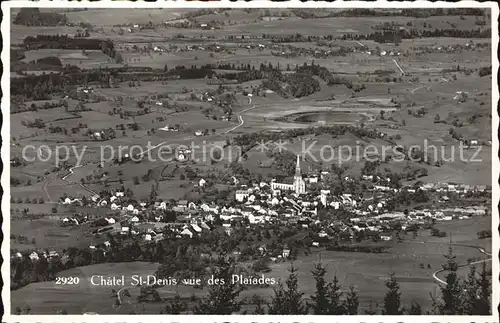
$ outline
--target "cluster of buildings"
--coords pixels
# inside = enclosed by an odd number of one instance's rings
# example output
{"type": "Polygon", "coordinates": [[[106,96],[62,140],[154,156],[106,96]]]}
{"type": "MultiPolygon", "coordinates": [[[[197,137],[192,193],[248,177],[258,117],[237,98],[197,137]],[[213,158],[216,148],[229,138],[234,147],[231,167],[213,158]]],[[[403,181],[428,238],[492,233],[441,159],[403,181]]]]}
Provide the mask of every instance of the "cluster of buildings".
{"type": "MultiPolygon", "coordinates": [[[[229,202],[225,205],[196,201],[180,200],[173,204],[165,201],[157,201],[152,204],[147,201],[132,201],[121,191],[114,192],[112,196],[101,198],[96,194],[88,201],[99,207],[106,207],[116,212],[117,216],[101,218],[93,223],[100,227],[94,233],[99,234],[105,232],[111,233],[140,235],[144,241],[161,240],[167,225],[174,236],[181,237],[186,236],[191,238],[205,230],[213,230],[215,226],[221,227],[229,236],[234,226],[243,223],[251,225],[265,225],[270,223],[297,224],[307,227],[311,224],[331,226],[334,222],[336,227],[347,228],[353,232],[367,230],[375,232],[384,231],[384,223],[398,221],[407,226],[411,224],[422,224],[427,219],[443,220],[464,219],[473,216],[484,215],[488,212],[486,207],[449,208],[445,206],[432,210],[413,210],[409,212],[392,212],[388,206],[392,195],[403,190],[413,194],[419,190],[437,192],[441,197],[441,201],[446,202],[448,193],[463,194],[470,192],[490,192],[492,188],[481,184],[477,186],[449,183],[425,183],[417,184],[412,187],[394,188],[390,186],[390,180],[374,175],[364,175],[359,179],[373,183],[369,189],[371,196],[364,196],[349,194],[334,194],[329,190],[317,190],[313,193],[307,190],[306,182],[313,183],[321,180],[321,176],[302,177],[300,159],[298,155],[295,173],[292,183],[268,182],[254,183],[249,187],[241,184],[235,192],[234,202],[229,202]],[[352,215],[351,219],[339,222],[333,217],[326,219],[319,216],[322,209],[337,210],[347,210],[352,215]],[[169,212],[173,212],[175,220],[166,221],[165,215],[169,212]]],[[[79,225],[90,220],[85,217],[75,217],[62,219],[63,225],[79,225]]],[[[82,203],[79,199],[67,198],[61,202],[65,204],[82,203]]],[[[196,185],[203,187],[207,182],[202,178],[196,185]]],[[[347,176],[346,181],[353,180],[347,176]]]]}

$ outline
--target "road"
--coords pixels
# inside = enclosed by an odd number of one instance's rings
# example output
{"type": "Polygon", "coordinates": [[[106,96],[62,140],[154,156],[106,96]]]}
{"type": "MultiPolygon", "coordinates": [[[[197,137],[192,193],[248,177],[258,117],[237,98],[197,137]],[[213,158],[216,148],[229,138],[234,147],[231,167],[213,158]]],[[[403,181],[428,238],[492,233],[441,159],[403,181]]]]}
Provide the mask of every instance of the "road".
{"type": "Polygon", "coordinates": [[[77,165],[79,166],[75,166],[69,169],[69,171],[70,173],[66,175],[61,179],[65,181],[66,181],[66,178],[69,177],[69,176],[74,174],[74,173],[73,169],[81,167],[81,165],[77,165]]]}
{"type": "Polygon", "coordinates": [[[48,203],[53,203],[53,201],[49,193],[48,192],[47,187],[50,182],[50,180],[49,176],[47,176],[43,184],[43,186],[42,188],[44,192],[48,199],[48,203]]]}
{"type": "MultiPolygon", "coordinates": [[[[62,179],[63,180],[69,183],[75,183],[77,182],[72,182],[67,180],[66,178],[74,174],[74,169],[77,168],[82,167],[82,165],[78,165],[78,166],[71,167],[69,170],[70,173],[64,176],[62,179]]],[[[97,193],[83,184],[81,183],[76,183],[85,190],[94,195],[98,195],[97,193]]]]}
{"type": "Polygon", "coordinates": [[[253,104],[252,106],[248,108],[241,111],[238,115],[239,124],[235,126],[229,130],[223,133],[225,134],[229,133],[237,129],[243,125],[244,123],[244,122],[243,118],[241,114],[252,109],[256,108],[255,104],[254,106],[253,104]]]}
{"type": "Polygon", "coordinates": [[[241,115],[238,115],[239,122],[240,123],[229,130],[223,133],[226,134],[230,132],[235,130],[240,127],[244,124],[244,121],[241,115]]]}
{"type": "MultiPolygon", "coordinates": [[[[492,258],[488,258],[490,259],[485,259],[476,261],[469,263],[458,265],[458,268],[469,266],[471,266],[482,263],[487,262],[492,260],[492,258]]],[[[445,269],[441,269],[433,273],[433,278],[437,281],[442,284],[447,285],[447,283],[443,280],[436,276],[442,272],[446,271],[445,269]]],[[[458,244],[454,244],[452,245],[460,246],[469,247],[478,249],[481,253],[485,254],[491,257],[493,255],[490,253],[485,251],[482,247],[474,246],[462,245],[458,244]]]]}

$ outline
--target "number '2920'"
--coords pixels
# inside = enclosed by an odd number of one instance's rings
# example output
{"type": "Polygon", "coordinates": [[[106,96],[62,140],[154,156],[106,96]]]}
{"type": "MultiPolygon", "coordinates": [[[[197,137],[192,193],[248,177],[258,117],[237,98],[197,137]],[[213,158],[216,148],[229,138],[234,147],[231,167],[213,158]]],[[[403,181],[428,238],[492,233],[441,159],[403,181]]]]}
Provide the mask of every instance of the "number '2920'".
{"type": "Polygon", "coordinates": [[[55,284],[58,285],[75,285],[79,284],[80,280],[78,277],[56,277],[55,284]]]}

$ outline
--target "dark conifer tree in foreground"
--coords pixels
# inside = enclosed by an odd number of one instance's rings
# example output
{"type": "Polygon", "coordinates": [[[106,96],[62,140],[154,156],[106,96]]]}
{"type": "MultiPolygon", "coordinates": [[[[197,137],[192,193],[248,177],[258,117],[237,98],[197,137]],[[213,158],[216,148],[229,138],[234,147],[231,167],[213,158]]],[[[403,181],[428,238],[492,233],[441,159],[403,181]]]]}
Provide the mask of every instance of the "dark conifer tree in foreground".
{"type": "Polygon", "coordinates": [[[232,276],[235,272],[235,264],[233,259],[225,259],[225,255],[221,255],[213,269],[213,276],[224,280],[224,284],[215,284],[210,286],[208,292],[208,296],[200,300],[199,304],[195,307],[194,312],[198,314],[227,315],[232,314],[239,311],[242,303],[237,299],[241,290],[241,286],[236,283],[232,283],[232,276]]]}
{"type": "Polygon", "coordinates": [[[483,261],[481,271],[479,272],[478,287],[478,297],[476,301],[476,306],[474,307],[475,311],[470,314],[475,315],[487,315],[491,314],[491,306],[492,282],[491,277],[492,279],[492,274],[491,270],[488,270],[487,267],[486,262],[483,261]]]}
{"type": "Polygon", "coordinates": [[[346,307],[347,315],[357,315],[358,311],[359,303],[359,298],[357,293],[353,286],[351,285],[347,294],[346,303],[345,301],[346,307]]]}
{"type": "Polygon", "coordinates": [[[384,307],[383,312],[382,310],[383,315],[401,315],[402,311],[400,307],[401,305],[401,292],[399,291],[400,287],[395,277],[394,273],[389,274],[389,280],[384,285],[389,289],[386,294],[384,298],[384,307]]]}
{"type": "Polygon", "coordinates": [[[441,286],[442,302],[438,306],[439,314],[444,315],[458,315],[463,314],[462,296],[463,288],[457,273],[458,268],[458,264],[456,262],[456,257],[453,253],[451,246],[450,245],[448,254],[444,256],[447,260],[447,263],[442,267],[449,272],[446,277],[444,286],[441,286]]]}
{"type": "Polygon", "coordinates": [[[187,304],[181,300],[180,295],[176,294],[171,302],[167,303],[164,308],[160,313],[163,314],[180,314],[187,309],[187,304]]]}
{"type": "Polygon", "coordinates": [[[408,312],[409,315],[422,315],[422,309],[420,304],[415,302],[413,302],[408,312]]]}
{"type": "Polygon", "coordinates": [[[313,303],[309,304],[315,314],[324,315],[343,315],[347,313],[345,301],[344,303],[339,300],[342,295],[341,289],[336,275],[331,283],[327,283],[324,277],[326,270],[324,266],[320,263],[317,263],[312,272],[316,282],[316,291],[315,295],[311,296],[313,303]]]}
{"type": "Polygon", "coordinates": [[[467,280],[464,284],[464,314],[469,315],[489,315],[490,313],[491,282],[485,262],[483,261],[481,271],[478,273],[474,266],[470,270],[467,280]]]}
{"type": "Polygon", "coordinates": [[[275,294],[273,298],[269,307],[269,314],[278,314],[287,315],[285,314],[294,315],[307,314],[307,309],[302,298],[304,293],[299,292],[298,287],[297,269],[292,265],[289,270],[290,274],[286,281],[286,287],[280,282],[277,288],[274,289],[275,294]]]}

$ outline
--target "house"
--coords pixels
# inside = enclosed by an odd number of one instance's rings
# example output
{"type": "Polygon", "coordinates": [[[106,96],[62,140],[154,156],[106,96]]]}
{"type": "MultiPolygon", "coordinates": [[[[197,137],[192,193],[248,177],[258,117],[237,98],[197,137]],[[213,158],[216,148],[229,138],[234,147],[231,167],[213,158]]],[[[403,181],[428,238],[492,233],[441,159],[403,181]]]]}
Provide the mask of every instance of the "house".
{"type": "Polygon", "coordinates": [[[206,180],[202,178],[202,179],[199,180],[199,185],[200,187],[204,187],[205,183],[206,185],[206,180]]]}
{"type": "Polygon", "coordinates": [[[238,202],[243,202],[249,195],[248,191],[242,190],[237,190],[236,193],[235,197],[238,202]]]}
{"type": "Polygon", "coordinates": [[[212,230],[212,227],[208,224],[206,222],[202,222],[199,224],[200,228],[201,228],[205,230],[209,230],[208,231],[212,230]]]}
{"type": "Polygon", "coordinates": [[[197,234],[198,232],[198,234],[202,232],[202,228],[196,224],[191,224],[191,226],[192,230],[194,230],[197,234]]]}
{"type": "Polygon", "coordinates": [[[182,236],[186,236],[190,238],[192,238],[194,234],[188,227],[184,228],[180,233],[182,236]]]}
{"type": "Polygon", "coordinates": [[[181,200],[179,201],[178,202],[177,207],[183,209],[183,210],[187,209],[188,203],[188,201],[186,200],[181,200]]]}
{"type": "Polygon", "coordinates": [[[167,209],[167,205],[165,201],[161,201],[163,202],[160,202],[158,206],[156,208],[161,210],[165,210],[167,209]]]}
{"type": "Polygon", "coordinates": [[[39,259],[39,257],[38,252],[37,254],[34,250],[29,256],[29,258],[33,261],[38,261],[39,259]]]}
{"type": "Polygon", "coordinates": [[[284,258],[288,258],[290,255],[290,249],[286,248],[285,247],[282,251],[282,255],[280,255],[284,258]]]}

